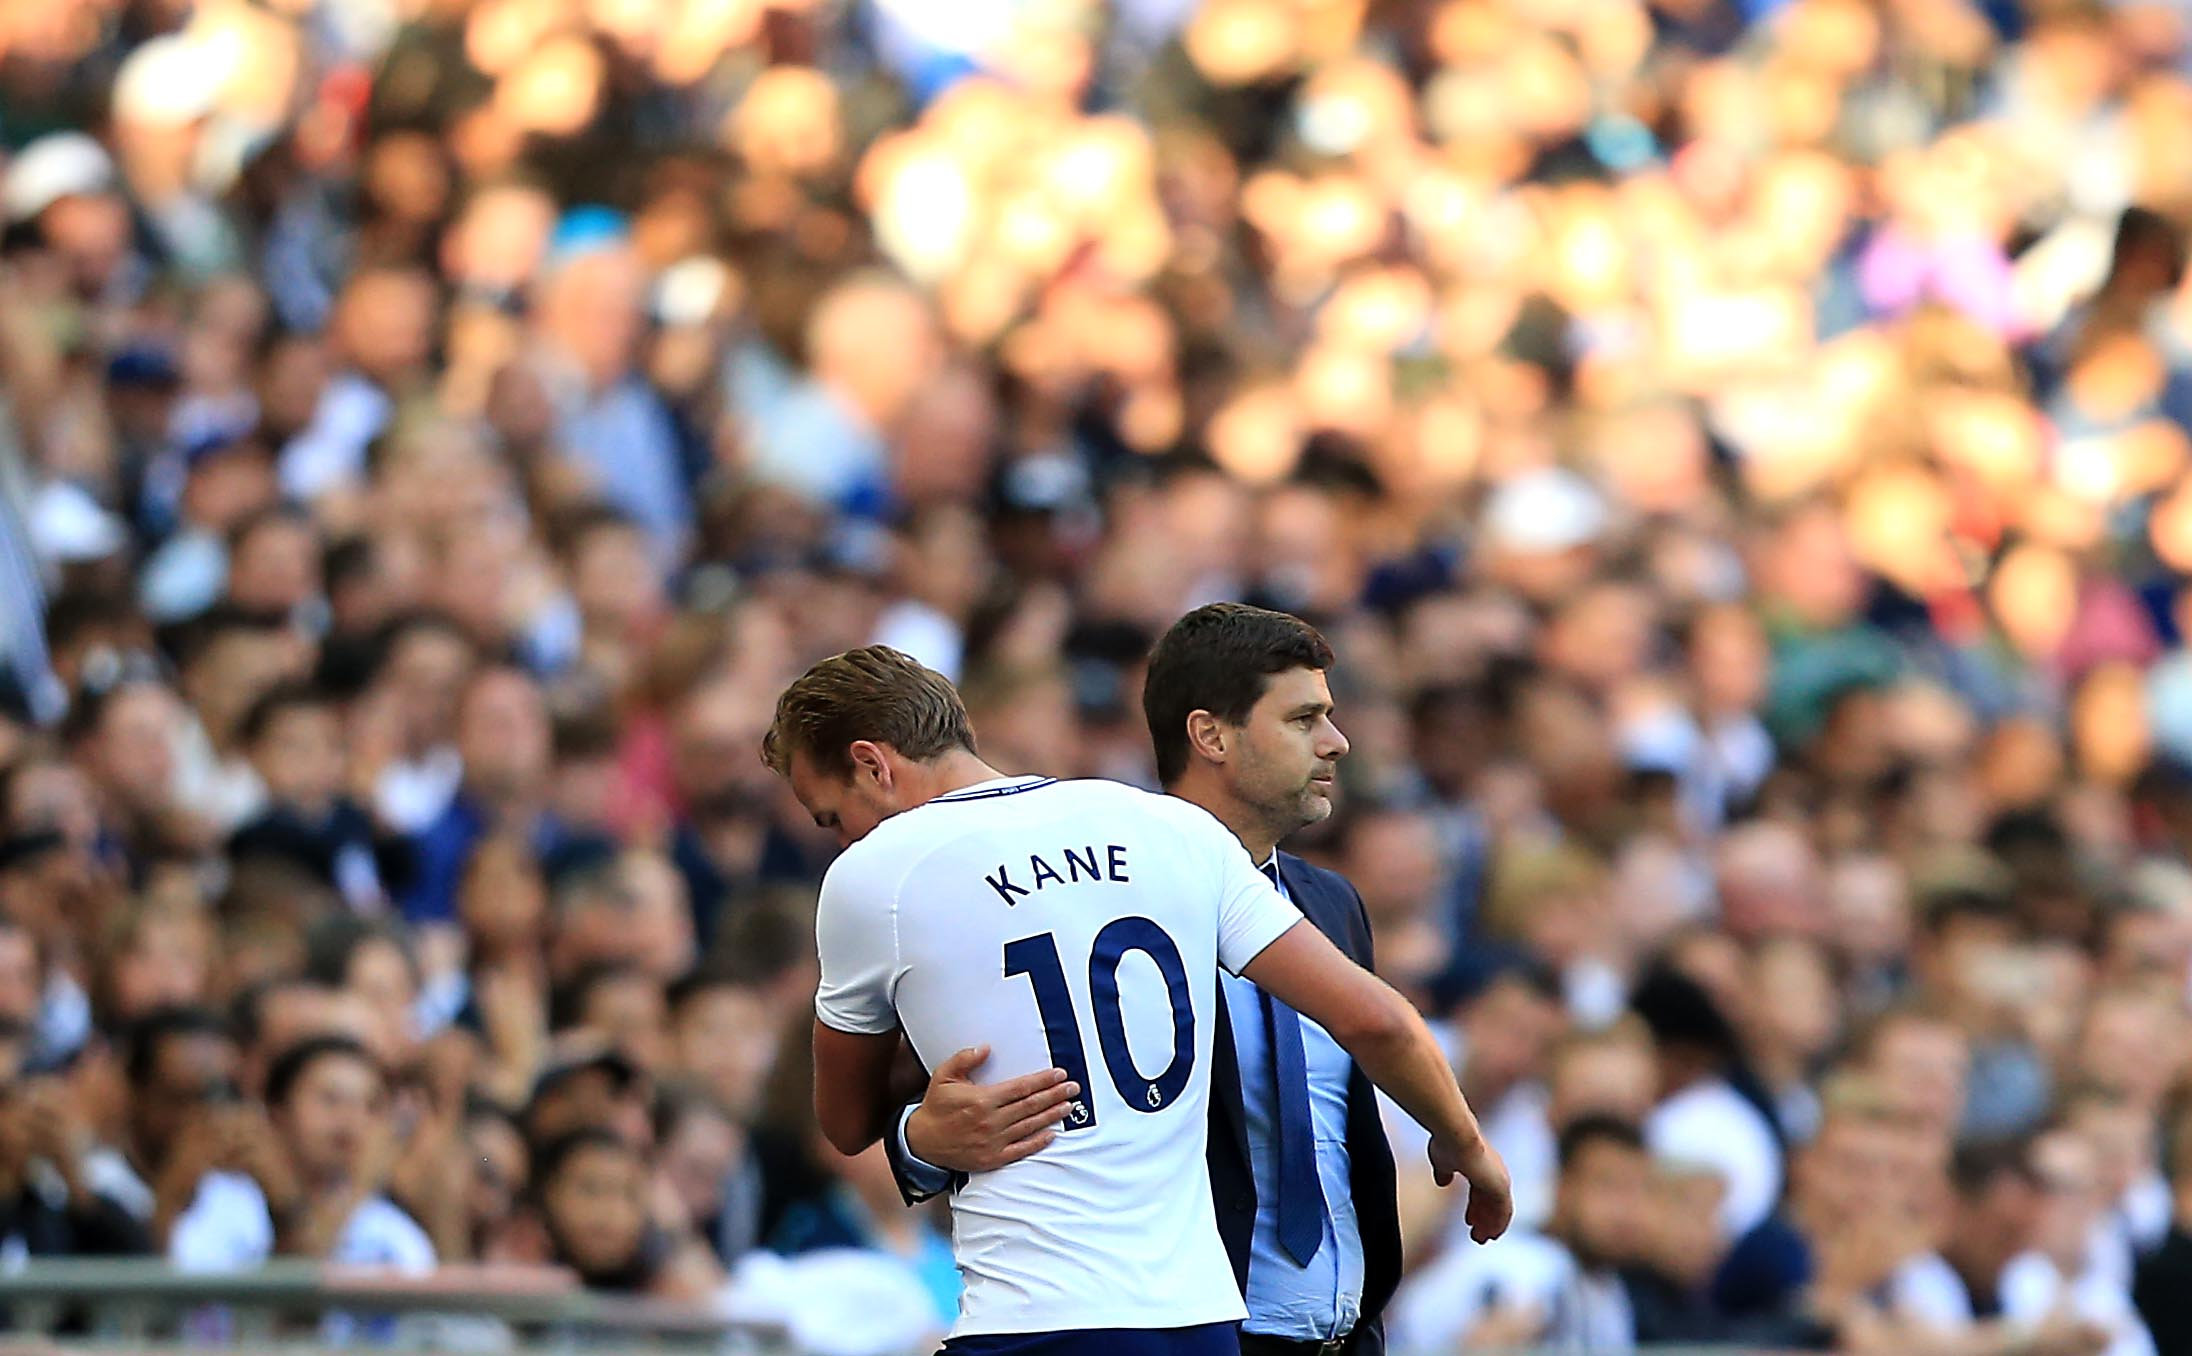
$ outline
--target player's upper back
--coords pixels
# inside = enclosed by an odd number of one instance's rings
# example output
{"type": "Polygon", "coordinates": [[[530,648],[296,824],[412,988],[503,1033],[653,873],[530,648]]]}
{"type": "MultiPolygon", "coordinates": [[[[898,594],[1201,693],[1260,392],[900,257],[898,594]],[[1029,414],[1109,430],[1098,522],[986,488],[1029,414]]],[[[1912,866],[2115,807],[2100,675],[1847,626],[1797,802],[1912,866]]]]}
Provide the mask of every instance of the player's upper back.
{"type": "MultiPolygon", "coordinates": [[[[888,1030],[896,1017],[927,1061],[952,1052],[924,1047],[972,1031],[982,1043],[995,1043],[981,1022],[997,1014],[937,1009],[975,1004],[1013,977],[1056,970],[1071,978],[1075,999],[1091,1000],[1090,978],[1103,990],[1123,958],[1136,952],[1150,963],[1125,965],[1127,988],[1138,974],[1169,981],[1178,969],[1202,983],[1222,961],[1237,969],[1291,920],[1231,834],[1202,808],[1110,781],[1016,778],[978,784],[891,818],[842,854],[825,881],[818,929],[825,967],[817,1011],[830,1025],[857,1031],[888,1030]],[[902,986],[916,972],[934,1005],[908,1005],[902,986]],[[1228,900],[1245,894],[1247,909],[1228,900]]],[[[1001,1058],[987,1077],[1010,1076],[1014,1062],[1001,1058]]],[[[1042,1068],[1040,1052],[1030,1048],[1024,1069],[1042,1068]]]]}

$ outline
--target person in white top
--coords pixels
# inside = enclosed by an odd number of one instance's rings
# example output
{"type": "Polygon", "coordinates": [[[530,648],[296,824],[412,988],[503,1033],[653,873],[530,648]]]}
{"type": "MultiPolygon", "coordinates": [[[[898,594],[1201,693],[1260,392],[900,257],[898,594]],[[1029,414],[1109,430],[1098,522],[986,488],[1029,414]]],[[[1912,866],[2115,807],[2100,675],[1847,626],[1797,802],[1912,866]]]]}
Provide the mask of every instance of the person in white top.
{"type": "Polygon", "coordinates": [[[1252,979],[1327,1031],[1432,1134],[1428,1152],[1441,1183],[1460,1173],[1472,1186],[1467,1212],[1477,1242],[1499,1236],[1511,1216],[1510,1184],[1427,1029],[1405,1000],[1348,961],[1288,904],[1219,821],[1196,805],[1109,782],[1002,777],[977,756],[962,702],[942,677],[887,647],[871,646],[822,661],[783,693],[762,753],[810,814],[848,846],[825,877],[816,924],[822,971],[816,999],[815,1100],[822,1131],[839,1151],[855,1155],[877,1141],[903,1100],[890,1085],[902,1033],[925,1065],[968,1047],[987,1047],[992,1071],[1006,1078],[1049,1070],[1049,1090],[1027,1112],[1035,1125],[1063,1119],[1056,1141],[1035,1155],[969,1179],[954,1195],[954,1250],[966,1286],[947,1350],[955,1355],[1232,1352],[1244,1307],[1216,1227],[1204,1155],[1217,965],[1252,979]]]}

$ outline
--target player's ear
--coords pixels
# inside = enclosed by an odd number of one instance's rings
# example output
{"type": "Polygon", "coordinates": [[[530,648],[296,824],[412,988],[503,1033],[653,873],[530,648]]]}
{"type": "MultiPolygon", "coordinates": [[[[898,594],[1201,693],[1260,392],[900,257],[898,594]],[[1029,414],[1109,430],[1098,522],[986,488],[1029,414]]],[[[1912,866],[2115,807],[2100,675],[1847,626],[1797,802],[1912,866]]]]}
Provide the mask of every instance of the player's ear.
{"type": "Polygon", "coordinates": [[[1197,709],[1187,716],[1186,731],[1190,750],[1197,756],[1213,762],[1224,762],[1228,751],[1228,733],[1223,722],[1207,710],[1197,709]]]}
{"type": "Polygon", "coordinates": [[[849,744],[848,753],[854,778],[887,787],[891,780],[891,769],[880,745],[872,741],[858,740],[849,744]]]}

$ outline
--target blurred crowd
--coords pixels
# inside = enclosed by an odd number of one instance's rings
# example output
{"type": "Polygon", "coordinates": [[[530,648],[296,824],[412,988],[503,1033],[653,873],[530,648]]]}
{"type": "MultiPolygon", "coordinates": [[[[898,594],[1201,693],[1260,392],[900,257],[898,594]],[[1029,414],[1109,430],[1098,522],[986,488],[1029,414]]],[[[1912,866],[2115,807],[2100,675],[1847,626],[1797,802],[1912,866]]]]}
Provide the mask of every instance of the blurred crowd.
{"type": "Polygon", "coordinates": [[[2192,312],[2192,14],[2171,0],[42,0],[0,9],[0,1257],[139,1253],[211,1270],[293,1255],[369,1264],[559,1263],[593,1286],[802,1318],[818,1351],[915,1341],[951,1314],[957,1286],[937,1216],[903,1209],[881,1158],[834,1155],[806,1110],[812,894],[830,851],[757,757],[776,691],[815,658],[873,640],[898,645],[962,685],[986,759],[1006,771],[1154,780],[1137,704],[1142,656],[1185,608],[1229,596],[1300,613],[1336,643],[1343,811],[1296,845],[1361,888],[1386,976],[1438,1017],[1463,1085],[1516,1174],[1521,1230],[1494,1248],[1456,1247],[1452,1197],[1403,1182],[1410,1264],[1393,1331],[1407,1353],[1545,1341],[1578,1352],[1664,1339],[1962,1356],[2192,1352],[2192,312]]]}

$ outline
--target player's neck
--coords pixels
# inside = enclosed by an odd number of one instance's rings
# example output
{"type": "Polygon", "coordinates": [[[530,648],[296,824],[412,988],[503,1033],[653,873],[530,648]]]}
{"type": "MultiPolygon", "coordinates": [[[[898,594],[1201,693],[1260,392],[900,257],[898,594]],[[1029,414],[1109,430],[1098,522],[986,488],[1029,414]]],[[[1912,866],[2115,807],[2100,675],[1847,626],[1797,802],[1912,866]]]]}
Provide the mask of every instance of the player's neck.
{"type": "Polygon", "coordinates": [[[924,794],[921,798],[923,802],[985,782],[1000,779],[1005,775],[985,762],[976,754],[963,750],[954,750],[938,757],[921,768],[924,794]]]}

